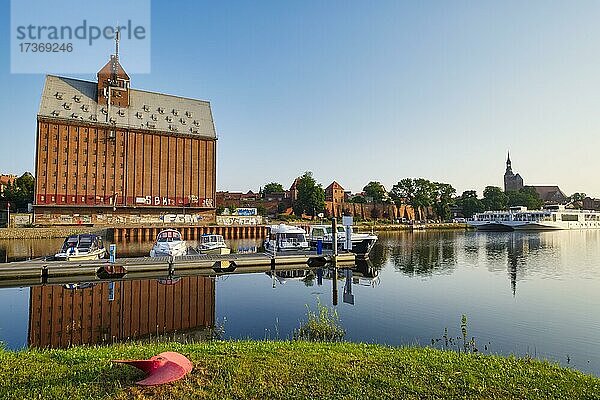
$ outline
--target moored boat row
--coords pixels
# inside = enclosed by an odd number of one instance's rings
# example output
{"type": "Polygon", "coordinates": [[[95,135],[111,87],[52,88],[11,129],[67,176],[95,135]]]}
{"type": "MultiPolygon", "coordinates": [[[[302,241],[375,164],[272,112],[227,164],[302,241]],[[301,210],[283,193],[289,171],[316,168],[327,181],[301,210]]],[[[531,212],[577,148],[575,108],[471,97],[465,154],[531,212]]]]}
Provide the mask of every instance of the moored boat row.
{"type": "MultiPolygon", "coordinates": [[[[264,243],[265,251],[276,252],[293,250],[300,251],[315,249],[320,246],[324,249],[329,250],[333,249],[333,240],[332,227],[328,225],[312,225],[308,234],[303,228],[284,224],[270,226],[267,238],[264,243]]],[[[190,248],[178,230],[172,229],[166,229],[159,232],[150,252],[150,257],[181,256],[192,254],[206,254],[219,255],[230,254],[230,249],[225,242],[222,235],[212,234],[206,234],[201,237],[201,242],[197,248],[190,248]]],[[[55,255],[55,259],[70,261],[93,260],[105,258],[107,253],[100,236],[93,234],[70,235],[65,241],[60,252],[55,255]]],[[[377,240],[377,236],[373,234],[361,233],[354,233],[350,227],[351,246],[348,250],[360,255],[368,255],[377,240]]],[[[336,235],[339,249],[345,248],[347,232],[343,226],[338,226],[336,235]]]]}
{"type": "Polygon", "coordinates": [[[225,242],[222,235],[212,234],[206,234],[202,235],[200,244],[197,248],[192,249],[188,246],[186,241],[182,239],[181,234],[176,230],[170,228],[159,233],[150,254],[151,257],[168,256],[182,256],[190,254],[209,254],[213,255],[218,254],[230,254],[230,249],[225,242]]]}

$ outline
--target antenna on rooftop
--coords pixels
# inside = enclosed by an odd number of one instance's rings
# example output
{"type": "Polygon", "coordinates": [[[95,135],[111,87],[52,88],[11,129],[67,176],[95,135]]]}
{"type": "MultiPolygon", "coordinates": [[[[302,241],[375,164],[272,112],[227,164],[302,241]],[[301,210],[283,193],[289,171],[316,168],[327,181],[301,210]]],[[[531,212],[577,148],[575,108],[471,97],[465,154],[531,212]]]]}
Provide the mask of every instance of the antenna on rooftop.
{"type": "Polygon", "coordinates": [[[119,53],[119,49],[120,31],[120,27],[118,26],[116,27],[115,40],[115,57],[118,61],[119,53]]]}

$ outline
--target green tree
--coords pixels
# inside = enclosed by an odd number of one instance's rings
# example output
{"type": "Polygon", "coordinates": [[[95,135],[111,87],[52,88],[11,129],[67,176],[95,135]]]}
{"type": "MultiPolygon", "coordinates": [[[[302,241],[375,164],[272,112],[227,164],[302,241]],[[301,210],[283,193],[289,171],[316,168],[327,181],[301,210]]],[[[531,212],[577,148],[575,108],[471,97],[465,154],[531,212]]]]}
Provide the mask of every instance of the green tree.
{"type": "Polygon", "coordinates": [[[471,218],[474,214],[482,212],[486,209],[483,203],[477,196],[476,191],[470,190],[468,191],[464,191],[462,195],[457,199],[457,203],[462,209],[463,215],[467,218],[471,218]]]}
{"type": "Polygon", "coordinates": [[[265,206],[261,204],[260,204],[256,206],[258,215],[262,216],[266,216],[267,214],[267,210],[265,206]]]}
{"type": "Polygon", "coordinates": [[[408,204],[412,205],[415,194],[415,188],[413,179],[409,178],[405,178],[396,183],[392,188],[390,192],[390,196],[397,206],[399,206],[405,202],[408,204]]]}
{"type": "Polygon", "coordinates": [[[433,205],[435,201],[435,191],[436,189],[434,184],[428,180],[423,178],[418,178],[414,180],[415,190],[415,196],[414,203],[415,210],[418,210],[419,216],[422,220],[421,210],[429,207],[433,205]]]}
{"type": "Polygon", "coordinates": [[[374,181],[370,181],[363,189],[363,190],[367,196],[372,198],[374,203],[383,203],[387,196],[387,192],[384,186],[380,182],[374,181]]]}
{"type": "Polygon", "coordinates": [[[517,206],[524,206],[531,210],[540,209],[543,204],[543,200],[539,196],[535,188],[531,187],[526,187],[519,189],[519,191],[507,191],[506,193],[508,201],[508,206],[512,207],[517,206]]]}
{"type": "Polygon", "coordinates": [[[7,186],[2,194],[2,198],[10,203],[15,211],[26,212],[29,204],[34,202],[34,195],[35,179],[31,173],[25,172],[24,174],[16,179],[13,184],[7,186]]]}
{"type": "Polygon", "coordinates": [[[353,203],[362,204],[366,203],[366,200],[364,196],[360,195],[356,195],[352,197],[349,202],[353,203]]]}
{"type": "Polygon", "coordinates": [[[506,209],[508,204],[508,198],[506,194],[498,187],[491,186],[487,186],[483,193],[483,203],[486,210],[490,210],[497,211],[506,209]]]}
{"type": "Polygon", "coordinates": [[[405,202],[413,207],[416,219],[422,219],[421,210],[430,206],[434,203],[436,194],[436,188],[434,184],[428,180],[423,178],[418,178],[414,179],[408,178],[404,178],[391,188],[390,195],[391,197],[398,206],[404,202],[405,202]]]}
{"type": "Polygon", "coordinates": [[[451,217],[451,213],[450,208],[454,203],[454,195],[456,194],[456,190],[450,184],[434,182],[433,184],[434,192],[434,207],[437,215],[439,219],[445,220],[449,220],[451,217]]]}
{"type": "Polygon", "coordinates": [[[272,182],[267,184],[266,184],[262,190],[263,194],[279,193],[284,192],[284,188],[283,187],[280,183],[272,182]]]}
{"type": "Polygon", "coordinates": [[[578,208],[583,208],[583,200],[587,197],[586,193],[578,192],[576,192],[569,197],[570,202],[575,203],[577,203],[574,205],[578,208]]]}
{"type": "Polygon", "coordinates": [[[298,195],[293,207],[294,212],[297,216],[301,216],[303,214],[311,215],[313,219],[319,213],[324,211],[325,205],[325,193],[321,184],[317,184],[312,175],[312,172],[306,171],[299,179],[296,187],[298,195]]]}

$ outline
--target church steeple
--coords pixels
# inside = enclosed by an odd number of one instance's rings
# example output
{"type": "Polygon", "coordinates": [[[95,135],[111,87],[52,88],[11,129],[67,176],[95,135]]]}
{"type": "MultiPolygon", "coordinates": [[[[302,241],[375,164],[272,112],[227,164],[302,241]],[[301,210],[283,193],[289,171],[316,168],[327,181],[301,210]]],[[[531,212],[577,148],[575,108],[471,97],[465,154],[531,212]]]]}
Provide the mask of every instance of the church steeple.
{"type": "Polygon", "coordinates": [[[517,191],[524,187],[522,178],[519,173],[515,174],[512,170],[512,166],[510,158],[510,154],[508,151],[506,162],[506,170],[504,176],[504,187],[505,191],[517,191]]]}

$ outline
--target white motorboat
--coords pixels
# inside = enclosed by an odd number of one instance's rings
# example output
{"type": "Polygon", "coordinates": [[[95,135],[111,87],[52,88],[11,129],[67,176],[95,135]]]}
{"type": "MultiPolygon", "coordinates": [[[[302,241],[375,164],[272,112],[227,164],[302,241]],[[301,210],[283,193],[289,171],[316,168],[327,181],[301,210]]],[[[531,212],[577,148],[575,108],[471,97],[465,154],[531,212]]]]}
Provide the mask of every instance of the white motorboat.
{"type": "Polygon", "coordinates": [[[202,254],[215,254],[219,255],[230,254],[231,250],[226,244],[222,235],[214,234],[204,234],[201,238],[201,242],[197,250],[202,254]]]}
{"type": "Polygon", "coordinates": [[[187,245],[186,241],[182,240],[181,235],[176,229],[167,229],[162,231],[158,234],[155,242],[150,252],[150,257],[173,256],[180,256],[187,255],[187,245]]]}
{"type": "Polygon", "coordinates": [[[57,260],[74,261],[96,260],[104,258],[106,255],[106,250],[101,236],[93,234],[81,234],[77,235],[72,235],[66,238],[59,253],[55,254],[54,258],[57,260]]]}
{"type": "Polygon", "coordinates": [[[275,251],[308,250],[309,248],[309,244],[306,235],[306,231],[300,227],[283,224],[278,225],[273,225],[269,227],[269,233],[264,244],[265,250],[271,252],[275,251]]]}
{"type": "MultiPolygon", "coordinates": [[[[367,255],[371,250],[378,239],[377,235],[366,233],[354,233],[351,226],[350,229],[352,245],[351,251],[356,254],[367,255]]],[[[316,248],[318,240],[322,240],[324,249],[332,249],[333,238],[331,225],[311,225],[309,233],[309,244],[311,248],[316,248]]],[[[346,230],[344,226],[339,225],[336,227],[337,233],[338,248],[344,248],[346,241],[346,230]]]]}

